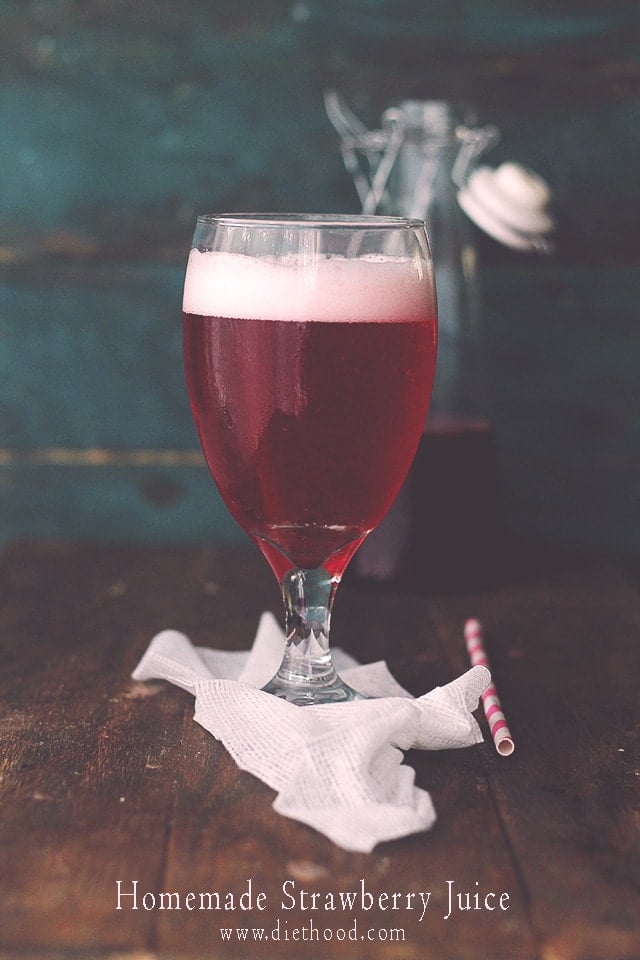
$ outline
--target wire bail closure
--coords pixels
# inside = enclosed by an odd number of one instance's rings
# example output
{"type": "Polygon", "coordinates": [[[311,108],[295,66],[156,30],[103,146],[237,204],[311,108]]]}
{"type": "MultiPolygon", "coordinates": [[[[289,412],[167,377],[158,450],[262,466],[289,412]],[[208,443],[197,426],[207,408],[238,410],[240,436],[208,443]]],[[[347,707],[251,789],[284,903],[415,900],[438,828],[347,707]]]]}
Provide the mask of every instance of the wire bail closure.
{"type": "MultiPolygon", "coordinates": [[[[348,173],[352,176],[364,213],[373,214],[382,206],[389,203],[387,185],[401,148],[415,129],[401,106],[388,107],[382,115],[382,129],[369,130],[354,114],[335,90],[328,90],[324,95],[326,112],[340,139],[342,157],[348,173]]],[[[464,189],[471,168],[477,161],[499,138],[499,129],[492,125],[478,127],[461,124],[455,127],[454,138],[460,146],[450,174],[454,183],[459,189],[464,189]]],[[[451,133],[443,126],[441,132],[433,132],[429,137],[429,144],[425,144],[424,165],[416,183],[410,212],[405,215],[424,218],[429,205],[431,190],[438,162],[436,151],[451,142],[451,133]],[[428,156],[432,146],[433,157],[428,156]]]]}
{"type": "Polygon", "coordinates": [[[378,210],[426,220],[433,200],[434,182],[445,152],[448,157],[450,182],[457,188],[457,203],[471,221],[495,240],[513,249],[543,253],[553,253],[554,245],[550,237],[556,227],[549,209],[553,194],[544,180],[532,171],[516,163],[504,163],[496,169],[477,165],[479,158],[496,143],[500,135],[495,125],[477,126],[471,122],[455,123],[453,106],[443,101],[409,101],[387,108],[382,115],[381,130],[368,130],[343,101],[336,91],[330,90],[324,94],[326,112],[340,138],[341,152],[346,169],[352,177],[365,214],[375,214],[378,210]],[[398,167],[398,158],[402,155],[404,164],[407,156],[411,157],[411,176],[402,175],[402,210],[397,210],[389,187],[391,175],[398,167]]]}

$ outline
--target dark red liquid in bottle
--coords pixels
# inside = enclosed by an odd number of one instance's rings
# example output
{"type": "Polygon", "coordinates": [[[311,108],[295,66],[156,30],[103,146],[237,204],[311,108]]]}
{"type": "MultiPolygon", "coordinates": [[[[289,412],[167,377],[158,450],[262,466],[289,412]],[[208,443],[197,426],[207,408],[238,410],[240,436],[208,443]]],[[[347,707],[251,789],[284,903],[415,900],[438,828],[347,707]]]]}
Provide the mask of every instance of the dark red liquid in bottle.
{"type": "Polygon", "coordinates": [[[508,534],[505,525],[497,443],[492,425],[485,419],[439,414],[429,418],[408,477],[389,513],[363,545],[354,559],[350,573],[356,581],[375,587],[387,586],[427,592],[437,590],[476,588],[491,584],[501,575],[507,552],[508,534]]]}

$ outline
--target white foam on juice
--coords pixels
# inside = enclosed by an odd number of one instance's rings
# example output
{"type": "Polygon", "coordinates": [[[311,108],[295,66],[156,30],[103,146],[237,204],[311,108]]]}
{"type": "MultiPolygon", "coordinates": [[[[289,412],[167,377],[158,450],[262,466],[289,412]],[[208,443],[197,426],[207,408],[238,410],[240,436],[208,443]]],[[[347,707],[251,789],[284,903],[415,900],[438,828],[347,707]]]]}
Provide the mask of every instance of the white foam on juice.
{"type": "Polygon", "coordinates": [[[261,260],[244,255],[221,252],[202,252],[193,248],[189,258],[184,288],[183,311],[190,314],[241,319],[340,322],[378,322],[423,320],[434,315],[433,288],[427,265],[416,259],[373,256],[354,259],[331,257],[316,260],[311,268],[303,268],[292,258],[261,260]]]}

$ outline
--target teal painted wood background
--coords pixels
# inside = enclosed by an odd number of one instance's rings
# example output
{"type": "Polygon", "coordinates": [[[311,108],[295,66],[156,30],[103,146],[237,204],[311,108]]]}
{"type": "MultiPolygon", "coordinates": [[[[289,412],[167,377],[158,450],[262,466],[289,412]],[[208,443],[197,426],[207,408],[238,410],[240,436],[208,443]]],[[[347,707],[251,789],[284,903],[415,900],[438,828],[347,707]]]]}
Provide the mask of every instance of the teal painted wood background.
{"type": "Polygon", "coordinates": [[[323,91],[335,86],[367,124],[375,126],[384,107],[406,97],[472,100],[482,122],[498,124],[503,138],[487,159],[524,161],[545,176],[556,190],[560,223],[557,255],[543,261],[508,252],[487,238],[478,237],[484,290],[485,330],[495,423],[498,431],[509,522],[525,535],[634,551],[640,546],[640,344],[638,267],[640,263],[640,4],[613,0],[262,0],[40,0],[0,0],[0,540],[23,536],[141,539],[236,539],[240,534],[227,515],[200,460],[183,387],[179,319],[183,266],[196,213],[224,209],[358,211],[357,197],[339,156],[337,140],[324,112],[323,91]]]}

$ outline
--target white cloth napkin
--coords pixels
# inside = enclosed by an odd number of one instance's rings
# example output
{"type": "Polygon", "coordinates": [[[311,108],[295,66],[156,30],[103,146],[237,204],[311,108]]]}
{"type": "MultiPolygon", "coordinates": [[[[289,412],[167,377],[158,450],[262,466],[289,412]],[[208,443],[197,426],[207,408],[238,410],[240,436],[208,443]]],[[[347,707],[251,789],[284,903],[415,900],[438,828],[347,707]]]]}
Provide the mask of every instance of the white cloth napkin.
{"type": "Polygon", "coordinates": [[[273,808],[281,814],[308,824],[348,851],[370,852],[376,844],[429,828],[437,818],[429,793],[415,785],[413,769],[403,763],[403,751],[413,748],[434,750],[468,746],[483,739],[472,713],[491,679],[488,669],[477,665],[454,681],[414,700],[393,678],[383,661],[361,666],[341,650],[333,649],[334,664],[345,681],[359,692],[377,699],[299,707],[260,690],[278,669],[284,648],[284,636],[274,616],[264,613],[251,651],[234,652],[194,647],[185,635],[173,630],[162,631],[153,640],[133,674],[134,680],[165,679],[195,695],[195,720],[224,744],[240,768],[258,777],[278,793],[273,808]]]}

